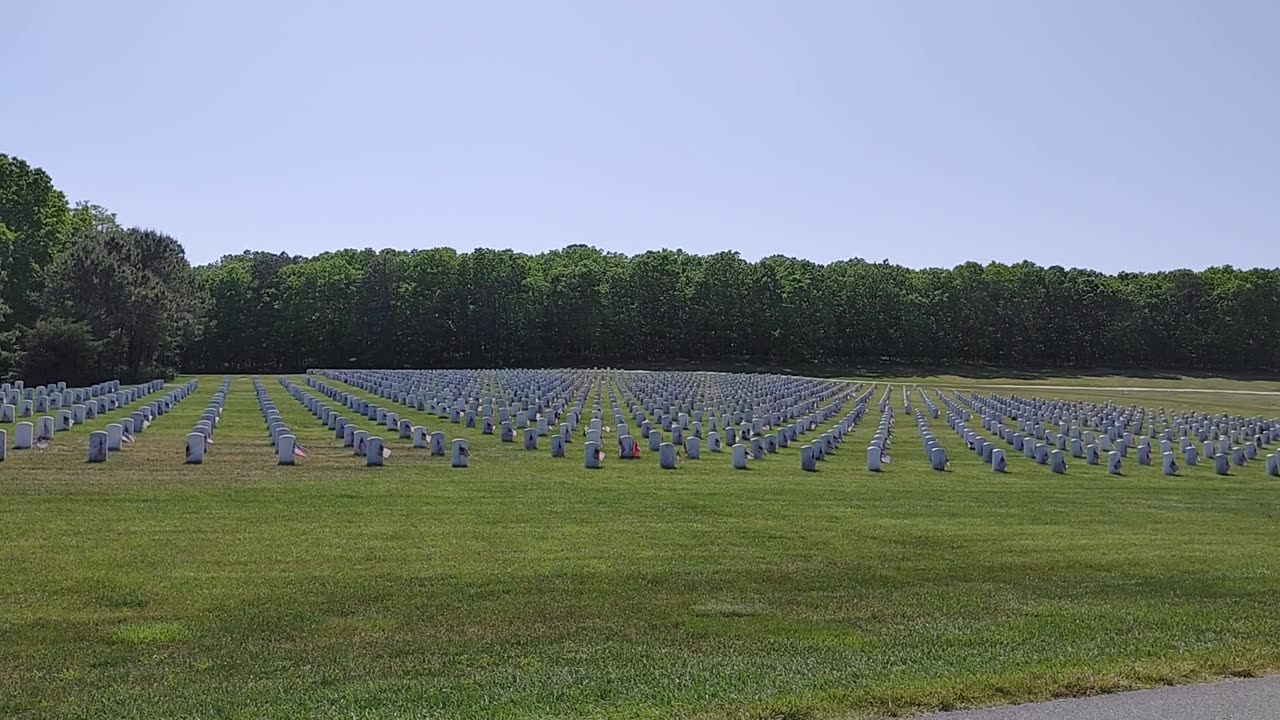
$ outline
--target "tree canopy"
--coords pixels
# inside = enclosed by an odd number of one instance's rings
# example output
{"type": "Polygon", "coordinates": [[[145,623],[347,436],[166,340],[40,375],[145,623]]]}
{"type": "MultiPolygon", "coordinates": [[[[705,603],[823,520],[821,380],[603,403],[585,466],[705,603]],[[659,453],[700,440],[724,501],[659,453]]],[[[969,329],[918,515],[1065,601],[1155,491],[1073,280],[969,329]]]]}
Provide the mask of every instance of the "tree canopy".
{"type": "Polygon", "coordinates": [[[1113,274],[1023,262],[917,269],[854,258],[826,264],[776,255],[752,262],[729,250],[704,256],[666,249],[629,255],[578,245],[533,255],[504,250],[341,250],[308,258],[250,250],[192,270],[178,241],[157,231],[122,227],[110,210],[82,201],[71,207],[46,173],[18,159],[0,154],[0,377],[53,365],[65,354],[68,373],[138,379],[180,367],[194,372],[299,370],[318,366],[408,367],[662,364],[676,359],[839,365],[869,364],[1280,370],[1280,269],[1236,269],[1231,267],[1113,274]]]}
{"type": "Polygon", "coordinates": [[[778,255],[750,263],[731,251],[702,257],[677,250],[652,251],[629,257],[579,245],[536,255],[494,250],[340,251],[304,258],[245,253],[196,270],[207,311],[206,334],[189,347],[185,364],[199,370],[334,367],[514,366],[655,363],[676,359],[773,361],[777,363],[985,365],[1012,367],[1140,367],[1178,369],[1275,369],[1280,363],[1280,270],[1230,268],[1109,275],[1091,270],[994,263],[918,270],[855,259],[825,265],[778,255]],[[230,343],[222,338],[252,333],[263,343],[230,343]]]}

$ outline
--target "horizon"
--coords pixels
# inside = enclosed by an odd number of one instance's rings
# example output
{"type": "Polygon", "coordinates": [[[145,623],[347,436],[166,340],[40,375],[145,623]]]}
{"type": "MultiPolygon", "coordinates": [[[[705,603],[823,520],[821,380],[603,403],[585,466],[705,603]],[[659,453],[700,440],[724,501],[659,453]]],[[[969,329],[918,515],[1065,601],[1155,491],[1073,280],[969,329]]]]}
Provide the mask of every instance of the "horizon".
{"type": "Polygon", "coordinates": [[[1023,262],[1105,272],[1280,267],[1268,252],[1280,235],[1279,101],[1264,90],[1280,55],[1268,32],[1280,19],[1280,7],[1258,2],[1077,4],[1067,7],[1001,1],[969,6],[806,3],[797,7],[660,4],[639,8],[586,5],[423,7],[398,1],[363,6],[358,13],[293,1],[263,8],[249,3],[192,8],[142,2],[121,10],[84,2],[36,4],[13,9],[0,62],[13,69],[5,93],[21,111],[0,116],[1,151],[44,169],[70,200],[102,204],[126,226],[153,227],[180,241],[193,265],[205,265],[246,249],[303,256],[355,248],[551,251],[578,243],[631,256],[665,246],[701,255],[729,250],[751,261],[778,254],[824,263],[861,257],[917,269],[1023,262]]]}

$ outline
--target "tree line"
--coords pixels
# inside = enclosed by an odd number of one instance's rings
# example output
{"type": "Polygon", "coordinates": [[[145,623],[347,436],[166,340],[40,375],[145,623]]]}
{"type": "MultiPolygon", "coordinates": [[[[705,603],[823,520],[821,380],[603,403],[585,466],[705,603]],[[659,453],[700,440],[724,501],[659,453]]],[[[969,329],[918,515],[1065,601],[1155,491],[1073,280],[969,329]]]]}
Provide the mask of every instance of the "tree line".
{"type": "Polygon", "coordinates": [[[190,372],[294,371],[310,367],[402,367],[662,364],[679,359],[794,364],[988,365],[1001,367],[1280,370],[1280,269],[1237,270],[1231,267],[1113,275],[1085,269],[995,263],[921,269],[855,259],[823,264],[776,255],[751,263],[734,252],[699,255],[667,249],[630,256],[580,245],[533,255],[504,250],[346,250],[307,257],[249,251],[192,269],[179,242],[157,231],[122,228],[106,209],[83,203],[71,207],[44,172],[0,154],[0,375],[56,379],[152,376],[180,368],[190,372]]]}

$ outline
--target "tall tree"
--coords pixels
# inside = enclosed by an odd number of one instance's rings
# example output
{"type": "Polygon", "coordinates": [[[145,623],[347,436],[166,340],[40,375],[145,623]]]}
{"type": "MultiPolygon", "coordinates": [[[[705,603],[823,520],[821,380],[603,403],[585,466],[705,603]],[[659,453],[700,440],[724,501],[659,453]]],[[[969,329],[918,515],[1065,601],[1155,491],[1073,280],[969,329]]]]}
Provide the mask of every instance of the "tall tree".
{"type": "Polygon", "coordinates": [[[198,314],[202,313],[193,273],[181,246],[172,238],[156,231],[111,229],[86,235],[59,257],[49,269],[45,293],[48,303],[60,316],[86,322],[97,337],[105,341],[104,363],[129,380],[160,374],[173,366],[181,349],[191,340],[198,314]]]}
{"type": "Polygon", "coordinates": [[[25,161],[0,153],[0,268],[8,278],[0,287],[0,299],[11,308],[10,323],[29,325],[35,321],[39,310],[33,301],[43,269],[69,244],[72,232],[71,215],[65,196],[55,188],[49,175],[39,168],[32,168],[25,161]]]}

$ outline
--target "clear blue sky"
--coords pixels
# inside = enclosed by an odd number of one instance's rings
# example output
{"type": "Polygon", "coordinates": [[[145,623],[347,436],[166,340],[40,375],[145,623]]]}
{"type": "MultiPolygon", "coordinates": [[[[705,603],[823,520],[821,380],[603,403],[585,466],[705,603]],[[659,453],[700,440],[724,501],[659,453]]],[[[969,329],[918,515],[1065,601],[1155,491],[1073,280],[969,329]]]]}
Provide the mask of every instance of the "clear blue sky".
{"type": "Polygon", "coordinates": [[[1019,259],[1108,270],[1280,265],[1280,2],[1076,0],[797,1],[489,2],[126,2],[15,0],[0,9],[0,149],[46,168],[71,200],[91,200],[117,212],[122,222],[162,229],[182,241],[194,263],[248,248],[306,254],[345,247],[506,247],[533,252],[579,242],[631,253],[668,246],[702,253],[732,248],[753,259],[778,252],[822,261],[857,256],[918,267],[1019,259]]]}

